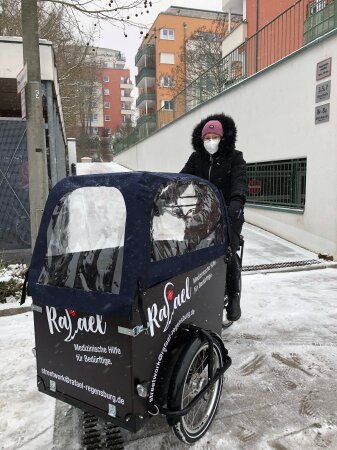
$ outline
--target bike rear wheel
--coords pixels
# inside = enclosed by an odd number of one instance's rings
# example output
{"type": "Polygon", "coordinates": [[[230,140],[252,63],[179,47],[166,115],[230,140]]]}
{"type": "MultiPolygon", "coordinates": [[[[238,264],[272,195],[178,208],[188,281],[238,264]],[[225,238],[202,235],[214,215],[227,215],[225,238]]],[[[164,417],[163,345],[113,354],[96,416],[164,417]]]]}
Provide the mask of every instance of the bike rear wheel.
{"type": "MultiPolygon", "coordinates": [[[[209,350],[208,343],[200,338],[196,338],[181,356],[177,363],[172,379],[169,396],[169,407],[173,409],[182,409],[186,407],[205,386],[208,382],[208,370],[209,350]]],[[[190,411],[184,416],[180,417],[173,427],[174,432],[181,441],[191,444],[200,439],[207,431],[213,419],[221,396],[223,381],[223,377],[220,377],[190,411]]],[[[214,339],[213,354],[213,373],[223,365],[222,351],[218,342],[214,339]]]]}

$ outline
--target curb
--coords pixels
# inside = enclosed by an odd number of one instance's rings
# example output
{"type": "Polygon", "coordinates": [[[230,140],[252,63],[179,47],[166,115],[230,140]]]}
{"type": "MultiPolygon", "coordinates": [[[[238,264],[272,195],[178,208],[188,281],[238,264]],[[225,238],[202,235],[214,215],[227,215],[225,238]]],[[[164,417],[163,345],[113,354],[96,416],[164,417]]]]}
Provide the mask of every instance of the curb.
{"type": "Polygon", "coordinates": [[[269,269],[252,271],[246,272],[242,271],[242,276],[254,275],[261,274],[280,273],[293,272],[297,272],[315,270],[320,270],[329,268],[333,268],[336,269],[337,267],[337,263],[321,263],[323,264],[308,266],[298,266],[281,268],[269,269]]]}
{"type": "Polygon", "coordinates": [[[12,316],[13,315],[25,313],[31,311],[31,307],[30,306],[28,307],[17,307],[6,309],[0,310],[0,317],[12,316]]]}

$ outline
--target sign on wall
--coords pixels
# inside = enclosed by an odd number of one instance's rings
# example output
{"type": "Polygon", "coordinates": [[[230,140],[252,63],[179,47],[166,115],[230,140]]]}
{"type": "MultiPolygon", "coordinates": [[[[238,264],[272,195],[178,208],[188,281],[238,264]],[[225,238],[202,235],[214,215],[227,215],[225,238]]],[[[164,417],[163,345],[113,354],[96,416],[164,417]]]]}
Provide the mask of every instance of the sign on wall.
{"type": "Polygon", "coordinates": [[[317,63],[316,75],[316,79],[317,81],[327,77],[331,76],[331,67],[332,59],[331,57],[329,58],[324,60],[317,63]]]}
{"type": "MultiPolygon", "coordinates": [[[[323,82],[316,85],[315,100],[316,103],[326,101],[330,99],[331,87],[331,79],[323,82]]],[[[317,81],[331,76],[332,57],[331,57],[317,63],[316,68],[316,79],[317,81]]],[[[315,107],[315,124],[319,124],[327,122],[330,120],[330,103],[326,103],[315,107]]]]}
{"type": "Polygon", "coordinates": [[[322,83],[321,83],[316,86],[316,103],[322,102],[330,99],[331,81],[330,79],[329,81],[325,81],[322,83]]]}
{"type": "Polygon", "coordinates": [[[321,123],[328,122],[330,117],[330,104],[328,103],[316,107],[315,110],[315,124],[319,124],[321,123]]]}

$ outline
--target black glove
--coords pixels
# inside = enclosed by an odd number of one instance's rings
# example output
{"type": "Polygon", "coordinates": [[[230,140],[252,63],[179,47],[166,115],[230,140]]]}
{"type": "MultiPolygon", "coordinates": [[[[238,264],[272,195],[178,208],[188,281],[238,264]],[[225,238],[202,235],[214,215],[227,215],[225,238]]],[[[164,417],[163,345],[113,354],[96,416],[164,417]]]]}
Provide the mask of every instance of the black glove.
{"type": "Polygon", "coordinates": [[[241,201],[237,200],[232,200],[229,205],[228,210],[228,214],[231,221],[232,222],[234,222],[242,218],[243,212],[243,206],[241,201]]]}

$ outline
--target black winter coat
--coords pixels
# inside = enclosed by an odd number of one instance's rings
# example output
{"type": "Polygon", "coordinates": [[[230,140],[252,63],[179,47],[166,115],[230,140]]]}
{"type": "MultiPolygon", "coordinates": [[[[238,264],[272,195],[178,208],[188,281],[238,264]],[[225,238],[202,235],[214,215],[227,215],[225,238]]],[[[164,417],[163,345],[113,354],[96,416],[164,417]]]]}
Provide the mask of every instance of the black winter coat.
{"type": "Polygon", "coordinates": [[[248,190],[246,168],[246,163],[241,152],[235,149],[236,136],[237,132],[235,124],[232,118],[223,114],[216,114],[208,117],[200,122],[195,128],[192,134],[192,145],[194,150],[181,172],[195,175],[210,181],[221,190],[227,206],[230,206],[231,202],[240,202],[243,207],[245,202],[248,190]],[[219,149],[214,155],[210,155],[205,149],[201,135],[203,127],[210,120],[219,120],[222,124],[224,132],[224,136],[220,139],[219,149]]]}

